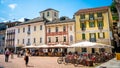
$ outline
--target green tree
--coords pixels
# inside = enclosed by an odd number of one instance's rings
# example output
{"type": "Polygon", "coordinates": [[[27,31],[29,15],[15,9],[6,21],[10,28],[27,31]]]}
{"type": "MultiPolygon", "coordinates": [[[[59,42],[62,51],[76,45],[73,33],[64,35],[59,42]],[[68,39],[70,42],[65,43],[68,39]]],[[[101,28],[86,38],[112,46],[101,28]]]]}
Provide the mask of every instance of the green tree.
{"type": "Polygon", "coordinates": [[[112,12],[112,16],[113,20],[114,20],[118,21],[119,19],[116,7],[115,5],[116,5],[115,1],[114,0],[110,6],[111,12],[112,12]]]}

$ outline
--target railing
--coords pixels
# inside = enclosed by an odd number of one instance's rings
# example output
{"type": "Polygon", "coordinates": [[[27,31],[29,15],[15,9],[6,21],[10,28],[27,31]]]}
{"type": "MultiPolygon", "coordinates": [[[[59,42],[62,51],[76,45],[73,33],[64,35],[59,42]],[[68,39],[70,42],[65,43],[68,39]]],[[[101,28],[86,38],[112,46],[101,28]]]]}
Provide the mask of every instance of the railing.
{"type": "Polygon", "coordinates": [[[84,31],[87,29],[84,27],[82,27],[81,30],[84,31]]]}
{"type": "Polygon", "coordinates": [[[94,38],[90,38],[90,42],[96,42],[96,39],[94,38]]]}
{"type": "Polygon", "coordinates": [[[100,30],[104,28],[102,27],[98,27],[99,30],[100,28],[100,30]]]}
{"type": "Polygon", "coordinates": [[[31,45],[31,43],[27,43],[26,45],[31,45]]]}
{"type": "Polygon", "coordinates": [[[95,19],[99,21],[102,21],[103,19],[102,15],[101,17],[96,17],[95,19]]]}
{"type": "Polygon", "coordinates": [[[88,20],[88,18],[84,18],[79,20],[82,22],[84,22],[88,20]]]}

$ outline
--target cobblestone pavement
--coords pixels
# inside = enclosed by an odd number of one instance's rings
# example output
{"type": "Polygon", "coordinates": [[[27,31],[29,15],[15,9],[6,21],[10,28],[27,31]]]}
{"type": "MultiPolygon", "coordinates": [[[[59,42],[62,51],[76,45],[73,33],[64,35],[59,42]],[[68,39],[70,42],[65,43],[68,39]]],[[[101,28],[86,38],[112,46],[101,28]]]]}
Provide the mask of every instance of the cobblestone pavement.
{"type": "MultiPolygon", "coordinates": [[[[10,58],[9,61],[10,62],[5,62],[4,59],[4,55],[0,55],[0,68],[89,68],[89,67],[84,66],[80,65],[78,67],[74,67],[74,65],[70,64],[65,65],[63,64],[57,64],[57,58],[59,57],[39,57],[41,56],[34,57],[30,57],[30,60],[28,65],[30,66],[26,67],[25,65],[25,62],[23,58],[24,57],[18,58],[15,54],[14,59],[12,59],[9,57],[10,58]]],[[[90,67],[90,68],[94,68],[95,67],[90,67]]]]}
{"type": "Polygon", "coordinates": [[[120,60],[116,60],[116,58],[111,59],[113,60],[109,60],[109,61],[104,63],[97,67],[95,68],[120,68],[120,60]]]}

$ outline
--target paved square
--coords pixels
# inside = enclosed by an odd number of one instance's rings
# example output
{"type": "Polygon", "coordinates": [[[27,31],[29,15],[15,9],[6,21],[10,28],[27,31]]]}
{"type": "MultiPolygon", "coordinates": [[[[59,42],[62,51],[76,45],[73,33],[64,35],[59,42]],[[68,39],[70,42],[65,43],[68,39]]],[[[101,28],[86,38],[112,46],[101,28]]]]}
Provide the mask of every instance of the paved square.
{"type": "MultiPolygon", "coordinates": [[[[43,57],[37,56],[35,57],[36,56],[31,56],[30,58],[29,65],[28,63],[29,67],[27,67],[25,66],[25,62],[23,58],[23,57],[18,58],[15,54],[14,59],[11,59],[11,57],[9,57],[9,62],[5,62],[4,59],[5,58],[4,55],[0,55],[0,68],[3,68],[1,67],[6,68],[89,68],[89,67],[88,67],[80,65],[78,67],[74,67],[74,65],[72,64],[63,65],[65,64],[58,64],[57,62],[57,58],[59,57],[43,57]]],[[[95,68],[94,67],[90,67],[91,68],[95,68]]]]}

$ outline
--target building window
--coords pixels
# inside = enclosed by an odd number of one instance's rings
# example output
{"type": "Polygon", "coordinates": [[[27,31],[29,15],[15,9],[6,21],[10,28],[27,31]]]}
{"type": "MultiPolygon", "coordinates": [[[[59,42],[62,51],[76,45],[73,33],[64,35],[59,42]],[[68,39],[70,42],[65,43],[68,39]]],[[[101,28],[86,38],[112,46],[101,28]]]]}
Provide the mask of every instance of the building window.
{"type": "Polygon", "coordinates": [[[97,13],[97,17],[102,17],[102,13],[97,13]]]}
{"type": "Polygon", "coordinates": [[[56,37],[56,42],[58,42],[58,37],[56,37]]]}
{"type": "Polygon", "coordinates": [[[86,23],[80,23],[81,30],[85,30],[86,28],[86,23]]]}
{"type": "Polygon", "coordinates": [[[19,45],[19,38],[17,41],[19,45]]]}
{"type": "Polygon", "coordinates": [[[28,25],[28,31],[30,31],[30,25],[28,25]]]}
{"type": "Polygon", "coordinates": [[[36,38],[34,38],[34,43],[36,43],[36,38]]]}
{"type": "Polygon", "coordinates": [[[95,27],[95,22],[93,21],[94,22],[89,22],[89,27],[95,27]]]}
{"type": "Polygon", "coordinates": [[[36,26],[34,26],[34,31],[36,31],[36,26]]]}
{"type": "Polygon", "coordinates": [[[86,48],[82,48],[82,52],[87,52],[87,49],[86,48]]]}
{"type": "Polygon", "coordinates": [[[66,42],[66,36],[64,36],[64,42],[66,42]]]}
{"type": "Polygon", "coordinates": [[[28,44],[30,44],[30,39],[28,37],[28,44]]]}
{"type": "Polygon", "coordinates": [[[82,40],[85,40],[86,38],[84,32],[82,35],[82,40]]]}
{"type": "Polygon", "coordinates": [[[42,43],[42,38],[40,38],[40,43],[42,43]]]}
{"type": "Polygon", "coordinates": [[[54,14],[55,18],[57,16],[55,11],[54,14]]]}
{"type": "Polygon", "coordinates": [[[85,14],[81,14],[80,17],[80,19],[85,19],[85,14]]]}
{"type": "Polygon", "coordinates": [[[20,29],[18,29],[18,33],[20,33],[20,29]]]}
{"type": "Polygon", "coordinates": [[[48,30],[49,34],[51,31],[51,29],[49,27],[48,30]]]}
{"type": "Polygon", "coordinates": [[[94,14],[89,14],[89,20],[94,20],[94,14]]]}
{"type": "Polygon", "coordinates": [[[103,21],[98,21],[98,28],[103,28],[104,24],[103,21]]]}
{"type": "Polygon", "coordinates": [[[73,42],[73,37],[74,36],[70,35],[70,42],[73,42]]]}
{"type": "Polygon", "coordinates": [[[70,26],[70,31],[72,31],[72,26],[70,26]]]}
{"type": "Polygon", "coordinates": [[[23,40],[23,45],[24,43],[24,38],[23,40]]]}
{"type": "Polygon", "coordinates": [[[56,27],[56,32],[58,32],[58,27],[56,27]]]}
{"type": "Polygon", "coordinates": [[[51,41],[51,37],[49,37],[48,40],[49,44],[51,41]]]}
{"type": "Polygon", "coordinates": [[[49,16],[49,12],[47,12],[47,16],[49,16]]]}
{"type": "Polygon", "coordinates": [[[66,26],[63,26],[63,31],[66,31],[66,26]]]}
{"type": "Polygon", "coordinates": [[[101,38],[99,39],[104,38],[105,38],[105,36],[104,32],[100,32],[102,33],[98,33],[98,38],[101,38]]]}
{"type": "Polygon", "coordinates": [[[40,30],[42,30],[42,25],[40,25],[40,30]]]}
{"type": "Polygon", "coordinates": [[[90,42],[96,42],[96,33],[90,33],[90,42]]]}
{"type": "Polygon", "coordinates": [[[25,32],[25,28],[23,28],[23,32],[25,32]]]}

